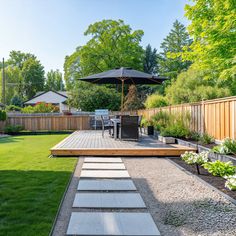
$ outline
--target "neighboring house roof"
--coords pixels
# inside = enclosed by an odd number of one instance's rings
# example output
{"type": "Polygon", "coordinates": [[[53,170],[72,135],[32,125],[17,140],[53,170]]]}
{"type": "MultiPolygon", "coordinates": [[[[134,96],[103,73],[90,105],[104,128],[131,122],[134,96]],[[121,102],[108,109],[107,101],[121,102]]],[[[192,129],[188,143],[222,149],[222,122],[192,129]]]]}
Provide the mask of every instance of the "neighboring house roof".
{"type": "Polygon", "coordinates": [[[65,91],[58,91],[60,92],[54,91],[48,91],[46,92],[38,92],[34,97],[27,101],[23,103],[26,104],[35,104],[39,102],[43,102],[48,103],[57,104],[65,102],[67,100],[68,96],[67,96],[65,91]]]}

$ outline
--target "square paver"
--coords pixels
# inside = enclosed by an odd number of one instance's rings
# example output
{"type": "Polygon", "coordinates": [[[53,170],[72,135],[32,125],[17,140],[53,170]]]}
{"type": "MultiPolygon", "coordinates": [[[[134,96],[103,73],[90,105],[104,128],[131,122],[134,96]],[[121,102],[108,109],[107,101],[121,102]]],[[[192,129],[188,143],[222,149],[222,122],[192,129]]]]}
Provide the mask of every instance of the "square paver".
{"type": "Polygon", "coordinates": [[[79,192],[81,193],[76,193],[76,195],[73,203],[73,207],[82,208],[134,208],[146,208],[146,206],[140,194],[138,193],[95,193],[97,192],[91,193],[83,193],[79,192]]]}
{"type": "Polygon", "coordinates": [[[81,173],[80,177],[83,178],[130,178],[130,177],[129,173],[125,170],[82,170],[81,173]]]}
{"type": "Polygon", "coordinates": [[[82,167],[82,169],[89,169],[106,170],[124,170],[126,169],[124,164],[122,163],[84,163],[82,167]]]}
{"type": "Polygon", "coordinates": [[[72,212],[69,224],[67,231],[67,235],[76,235],[80,236],[91,235],[121,236],[159,236],[160,233],[151,216],[149,213],[135,213],[121,212],[123,213],[117,212],[72,212]]]}
{"type": "Polygon", "coordinates": [[[103,179],[99,180],[89,180],[81,179],[79,182],[77,190],[82,191],[132,191],[136,190],[136,188],[132,180],[127,179],[122,180],[118,179],[114,180],[110,179],[104,180],[103,179]]]}
{"type": "Polygon", "coordinates": [[[88,157],[84,159],[84,162],[100,163],[122,163],[122,162],[121,158],[117,157],[118,158],[114,157],[116,158],[104,157],[106,158],[98,157],[88,157]]]}

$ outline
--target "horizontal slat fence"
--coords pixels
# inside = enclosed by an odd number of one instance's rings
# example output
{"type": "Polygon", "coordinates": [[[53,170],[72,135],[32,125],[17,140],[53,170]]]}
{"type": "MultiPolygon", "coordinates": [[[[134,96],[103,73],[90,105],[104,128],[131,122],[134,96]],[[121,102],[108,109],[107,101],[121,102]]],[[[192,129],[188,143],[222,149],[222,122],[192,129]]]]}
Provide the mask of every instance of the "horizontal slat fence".
{"type": "Polygon", "coordinates": [[[71,115],[65,116],[67,115],[59,116],[32,116],[26,115],[28,116],[9,115],[5,123],[6,124],[2,123],[2,128],[4,124],[5,125],[21,125],[23,126],[25,130],[34,131],[40,131],[44,130],[53,131],[74,130],[86,130],[90,129],[90,121],[91,117],[88,115],[71,115]]]}
{"type": "Polygon", "coordinates": [[[227,137],[235,139],[236,137],[236,96],[232,96],[234,97],[230,97],[219,99],[209,100],[196,103],[176,105],[159,108],[140,110],[138,111],[138,115],[142,115],[148,119],[155,114],[161,111],[165,111],[174,114],[172,113],[178,112],[182,113],[187,111],[191,114],[190,126],[191,130],[202,133],[207,133],[213,136],[217,140],[221,140],[227,137]]]}

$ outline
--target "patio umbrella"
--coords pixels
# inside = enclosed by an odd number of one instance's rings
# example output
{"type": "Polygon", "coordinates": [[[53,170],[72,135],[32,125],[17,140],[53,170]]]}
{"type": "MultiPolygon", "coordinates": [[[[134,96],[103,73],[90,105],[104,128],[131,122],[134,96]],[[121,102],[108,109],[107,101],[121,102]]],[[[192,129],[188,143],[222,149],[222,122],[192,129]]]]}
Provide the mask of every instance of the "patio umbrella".
{"type": "Polygon", "coordinates": [[[121,107],[122,110],[123,108],[124,94],[124,84],[160,84],[165,80],[168,78],[156,76],[129,68],[122,67],[100,73],[91,75],[83,78],[80,78],[81,81],[84,81],[99,84],[121,84],[122,86],[121,107]]]}

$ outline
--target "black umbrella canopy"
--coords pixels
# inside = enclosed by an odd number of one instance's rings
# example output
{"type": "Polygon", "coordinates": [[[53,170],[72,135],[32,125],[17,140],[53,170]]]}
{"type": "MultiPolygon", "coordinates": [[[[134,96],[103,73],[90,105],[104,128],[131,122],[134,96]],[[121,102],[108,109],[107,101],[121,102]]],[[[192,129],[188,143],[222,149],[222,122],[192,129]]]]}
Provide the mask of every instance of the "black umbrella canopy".
{"type": "Polygon", "coordinates": [[[114,69],[100,73],[91,75],[83,78],[80,78],[81,81],[84,81],[99,84],[122,84],[122,82],[125,84],[160,84],[168,78],[156,76],[129,68],[122,67],[120,68],[114,69]]]}

